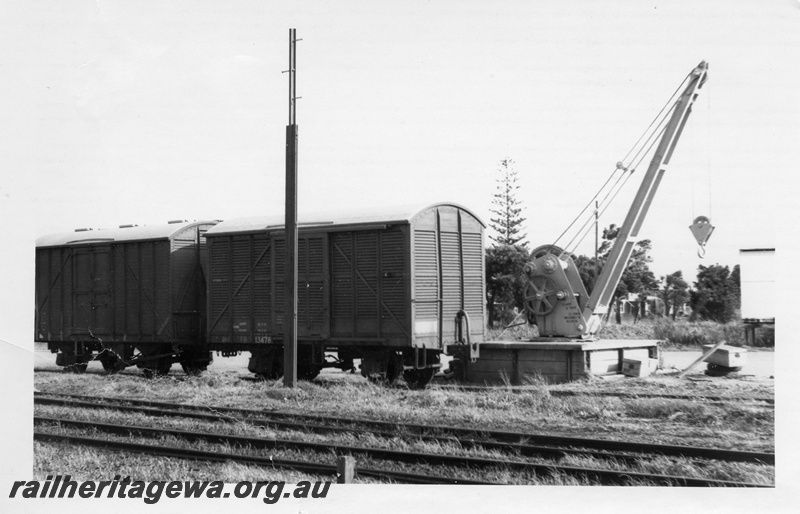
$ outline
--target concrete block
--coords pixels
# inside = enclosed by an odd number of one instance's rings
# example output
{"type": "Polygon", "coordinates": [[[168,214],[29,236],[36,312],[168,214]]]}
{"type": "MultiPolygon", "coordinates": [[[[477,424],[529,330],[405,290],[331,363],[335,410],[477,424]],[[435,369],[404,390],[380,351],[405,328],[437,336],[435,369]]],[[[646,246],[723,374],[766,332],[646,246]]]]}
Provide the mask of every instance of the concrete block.
{"type": "Polygon", "coordinates": [[[658,359],[645,359],[641,360],[637,359],[626,359],[623,359],[622,371],[624,375],[634,377],[641,377],[648,376],[656,370],[658,365],[658,359]]]}
{"type": "MultiPolygon", "coordinates": [[[[704,361],[708,363],[730,368],[745,366],[747,354],[747,349],[743,348],[726,345],[722,345],[704,361]]],[[[703,351],[705,352],[711,349],[714,345],[703,345],[703,351]]]]}

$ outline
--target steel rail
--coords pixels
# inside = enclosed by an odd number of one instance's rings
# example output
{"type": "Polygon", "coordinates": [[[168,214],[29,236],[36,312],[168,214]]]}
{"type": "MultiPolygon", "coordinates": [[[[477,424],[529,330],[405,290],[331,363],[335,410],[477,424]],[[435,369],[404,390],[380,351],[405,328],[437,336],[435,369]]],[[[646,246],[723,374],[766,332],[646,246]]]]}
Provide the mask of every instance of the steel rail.
{"type": "Polygon", "coordinates": [[[55,393],[35,393],[35,397],[41,397],[45,394],[50,396],[76,398],[85,400],[121,402],[137,405],[234,414],[240,413],[252,416],[267,416],[277,418],[303,419],[311,421],[360,425],[380,427],[397,432],[398,427],[422,434],[441,433],[466,438],[470,437],[489,438],[499,442],[518,442],[523,441],[527,444],[546,445],[557,445],[563,447],[576,447],[597,450],[655,454],[676,457],[690,457],[741,462],[749,462],[774,465],[775,461],[774,453],[745,451],[714,448],[658,444],[533,433],[475,429],[442,425],[390,422],[380,421],[358,418],[341,418],[328,416],[222,407],[208,407],[123,398],[93,397],[78,395],[63,395],[55,393]]]}
{"type": "Polygon", "coordinates": [[[644,393],[635,393],[613,392],[584,393],[576,391],[550,391],[550,395],[559,396],[607,396],[631,399],[659,399],[657,398],[684,400],[718,402],[760,402],[768,404],[770,406],[774,406],[775,398],[757,397],[727,397],[723,396],[687,395],[658,394],[644,393]]]}
{"type": "MultiPolygon", "coordinates": [[[[65,366],[60,369],[38,368],[34,368],[34,373],[51,373],[65,375],[101,375],[106,376],[110,374],[104,370],[90,369],[80,372],[69,370],[67,366],[65,366]]],[[[114,373],[114,375],[127,376],[142,376],[141,372],[130,370],[124,370],[114,373]]],[[[177,376],[173,378],[178,378],[177,376]]]]}
{"type": "MultiPolygon", "coordinates": [[[[256,426],[277,428],[318,433],[367,433],[387,438],[396,438],[402,433],[397,430],[371,429],[365,430],[352,427],[313,424],[260,418],[218,414],[214,413],[150,407],[144,407],[81,401],[65,399],[36,397],[33,403],[43,405],[56,405],[77,408],[102,409],[111,409],[124,412],[133,412],[153,416],[190,418],[207,421],[236,422],[245,422],[256,426]]],[[[415,435],[422,441],[446,444],[456,442],[462,447],[475,448],[479,447],[489,450],[496,450],[526,456],[539,456],[545,458],[562,458],[569,455],[587,456],[604,459],[613,459],[631,464],[641,460],[641,456],[618,454],[587,449],[559,448],[548,446],[482,440],[471,438],[456,438],[449,436],[415,435]]]]}
{"type": "Polygon", "coordinates": [[[394,462],[437,465],[447,465],[459,467],[501,467],[547,475],[560,474],[583,478],[592,479],[604,485],[625,485],[634,480],[649,481],[664,485],[675,485],[691,487],[773,487],[768,485],[721,480],[621,471],[533,463],[522,461],[413,452],[335,444],[229,435],[216,433],[81,421],[77,420],[34,416],[34,424],[50,423],[65,427],[70,427],[116,434],[137,434],[141,436],[157,437],[172,436],[189,441],[204,440],[209,442],[267,449],[291,448],[326,453],[365,455],[394,462]]]}
{"type": "MultiPolygon", "coordinates": [[[[119,441],[81,436],[51,434],[34,430],[34,440],[49,442],[98,447],[113,451],[121,451],[167,457],[214,462],[233,462],[275,468],[289,469],[314,474],[337,475],[337,466],[330,464],[251,456],[232,453],[215,452],[166,446],[119,441]]],[[[426,475],[366,468],[356,468],[356,475],[360,476],[391,480],[397,482],[413,484],[453,484],[476,485],[501,485],[494,482],[426,475]]]]}
{"type": "MultiPolygon", "coordinates": [[[[775,398],[759,397],[737,397],[694,395],[684,395],[641,393],[630,393],[610,391],[596,392],[586,392],[566,390],[549,390],[548,394],[555,397],[564,396],[568,397],[585,396],[606,396],[635,399],[639,398],[644,399],[653,399],[658,398],[716,402],[762,402],[774,406],[775,398]]],[[[438,384],[439,387],[446,390],[462,390],[468,392],[502,392],[521,393],[538,391],[537,389],[521,387],[497,386],[492,387],[461,385],[446,385],[438,384]]]]}

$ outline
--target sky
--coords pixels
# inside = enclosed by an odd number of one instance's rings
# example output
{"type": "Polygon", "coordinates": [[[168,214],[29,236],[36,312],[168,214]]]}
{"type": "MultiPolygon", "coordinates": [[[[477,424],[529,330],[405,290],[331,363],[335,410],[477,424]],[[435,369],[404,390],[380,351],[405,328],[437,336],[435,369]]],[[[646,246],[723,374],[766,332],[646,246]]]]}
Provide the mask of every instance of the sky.
{"type": "MultiPolygon", "coordinates": [[[[42,0],[2,2],[0,13],[0,212],[7,224],[0,253],[3,315],[0,337],[20,347],[30,344],[33,322],[33,251],[36,237],[82,227],[109,228],[124,224],[156,224],[175,219],[221,219],[283,213],[286,127],[288,118],[288,28],[297,28],[297,121],[299,128],[299,211],[313,211],[449,201],[464,205],[488,223],[500,160],[514,160],[530,248],[553,242],[595,193],[682,80],[701,60],[709,61],[709,74],[640,235],[652,241],[652,269],[658,277],[681,269],[691,284],[699,264],[736,265],[740,248],[797,247],[788,235],[799,220],[792,201],[798,168],[800,4],[797,0],[682,0],[670,1],[612,0],[334,2],[42,0]],[[701,261],[689,225],[699,215],[709,216],[716,229],[701,261]]],[[[602,226],[622,222],[639,182],[635,175],[600,221],[602,226]]],[[[591,235],[577,253],[593,253],[591,235]]]]}
{"type": "MultiPolygon", "coordinates": [[[[800,3],[743,1],[728,2],[393,2],[389,6],[360,2],[43,2],[25,6],[22,22],[5,31],[5,48],[26,40],[7,56],[4,73],[24,72],[10,88],[12,92],[3,139],[15,173],[3,181],[1,193],[25,200],[37,236],[82,227],[105,228],[126,224],[152,224],[174,219],[221,219],[283,212],[288,82],[288,26],[298,28],[299,210],[307,211],[453,200],[471,209],[488,223],[500,160],[514,159],[530,248],[552,242],[587,203],[688,72],[702,60],[709,61],[709,75],[641,234],[653,242],[653,269],[659,276],[680,269],[692,280],[698,264],[735,265],[739,249],[774,245],[774,187],[796,162],[798,106],[793,67],[798,60],[800,3]],[[702,261],[688,226],[699,215],[709,216],[716,228],[702,261]]],[[[599,222],[621,224],[639,181],[636,175],[599,222]]],[[[593,237],[588,237],[577,253],[593,253],[593,237]]]]}

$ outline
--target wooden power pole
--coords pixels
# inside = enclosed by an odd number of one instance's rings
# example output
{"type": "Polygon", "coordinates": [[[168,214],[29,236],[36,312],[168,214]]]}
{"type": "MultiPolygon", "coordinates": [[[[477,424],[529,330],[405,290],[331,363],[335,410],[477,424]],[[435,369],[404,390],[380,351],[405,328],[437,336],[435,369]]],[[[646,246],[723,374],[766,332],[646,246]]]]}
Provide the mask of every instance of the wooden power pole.
{"type": "Polygon", "coordinates": [[[599,245],[599,202],[595,200],[595,246],[594,250],[595,264],[595,282],[599,274],[599,269],[600,267],[598,251],[599,245]]]}
{"type": "Polygon", "coordinates": [[[286,132],[286,174],[285,197],[285,222],[286,244],[284,335],[284,387],[295,388],[297,384],[297,263],[298,242],[297,215],[297,162],[298,134],[296,120],[296,44],[296,29],[290,29],[289,34],[289,62],[289,121],[286,132]]]}

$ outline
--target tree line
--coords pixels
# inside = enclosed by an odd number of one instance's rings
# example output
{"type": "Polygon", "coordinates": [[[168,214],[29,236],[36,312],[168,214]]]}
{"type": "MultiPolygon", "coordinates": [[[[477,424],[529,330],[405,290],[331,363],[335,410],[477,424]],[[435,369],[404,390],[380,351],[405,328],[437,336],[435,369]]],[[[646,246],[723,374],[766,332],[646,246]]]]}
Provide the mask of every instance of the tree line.
{"type": "MultiPolygon", "coordinates": [[[[710,320],[725,323],[735,318],[741,299],[739,266],[730,267],[717,264],[698,267],[697,279],[691,289],[680,270],[658,278],[650,270],[652,242],[647,238],[637,243],[613,296],[616,323],[621,323],[622,305],[626,298],[634,296],[635,320],[644,312],[644,303],[656,298],[655,313],[673,318],[686,313],[690,320],[710,320]],[[684,305],[690,306],[691,313],[682,312],[684,305]]],[[[524,308],[523,303],[525,283],[523,268],[532,257],[524,231],[526,219],[523,214],[524,208],[516,194],[520,187],[513,161],[505,158],[498,169],[497,188],[492,201],[490,228],[495,232],[489,236],[493,244],[486,251],[486,282],[488,321],[490,327],[508,325],[524,308]]],[[[598,276],[610,253],[620,228],[613,224],[603,230],[597,257],[571,254],[587,292],[591,294],[598,276]]]]}

